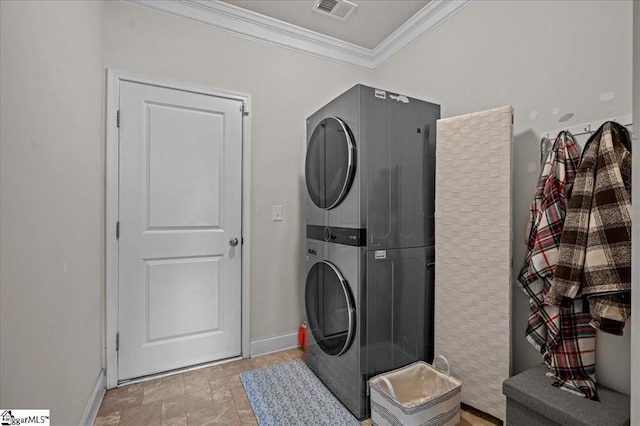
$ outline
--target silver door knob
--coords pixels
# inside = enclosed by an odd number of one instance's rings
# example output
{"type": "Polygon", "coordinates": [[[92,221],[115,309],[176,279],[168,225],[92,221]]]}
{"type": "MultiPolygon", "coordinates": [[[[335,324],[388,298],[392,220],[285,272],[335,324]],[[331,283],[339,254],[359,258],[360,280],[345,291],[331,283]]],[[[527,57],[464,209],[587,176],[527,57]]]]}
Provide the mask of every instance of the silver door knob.
{"type": "Polygon", "coordinates": [[[233,247],[238,245],[238,241],[239,242],[237,238],[231,238],[229,241],[229,245],[233,247]]]}

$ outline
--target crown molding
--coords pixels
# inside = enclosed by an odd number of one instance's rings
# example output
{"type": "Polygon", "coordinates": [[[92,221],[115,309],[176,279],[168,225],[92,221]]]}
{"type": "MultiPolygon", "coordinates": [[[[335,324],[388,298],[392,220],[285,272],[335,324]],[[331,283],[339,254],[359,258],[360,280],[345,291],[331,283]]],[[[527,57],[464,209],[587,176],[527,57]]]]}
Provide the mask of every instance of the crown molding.
{"type": "Polygon", "coordinates": [[[251,40],[266,42],[332,61],[363,69],[372,70],[388,60],[394,55],[414,42],[468,4],[472,0],[432,0],[423,8],[376,47],[369,49],[272,18],[216,0],[120,0],[127,3],[172,15],[190,21],[210,26],[251,40]]]}
{"type": "Polygon", "coordinates": [[[429,3],[408,20],[372,50],[372,56],[373,64],[372,69],[376,68],[388,60],[393,56],[410,45],[448,19],[471,2],[471,0],[431,0],[429,3]]]}

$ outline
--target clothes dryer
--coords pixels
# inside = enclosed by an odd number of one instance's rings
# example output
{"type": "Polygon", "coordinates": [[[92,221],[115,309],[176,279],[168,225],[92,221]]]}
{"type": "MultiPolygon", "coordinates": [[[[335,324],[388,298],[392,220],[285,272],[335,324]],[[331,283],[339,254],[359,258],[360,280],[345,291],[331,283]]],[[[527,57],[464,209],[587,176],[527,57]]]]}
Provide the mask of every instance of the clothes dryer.
{"type": "Polygon", "coordinates": [[[307,189],[307,225],[321,227],[320,233],[324,227],[336,228],[335,233],[344,228],[361,229],[365,227],[366,213],[361,203],[364,176],[363,157],[365,146],[360,137],[359,115],[359,106],[362,86],[357,85],[332,101],[307,119],[307,150],[305,164],[305,177],[307,189]]]}
{"type": "Polygon", "coordinates": [[[305,301],[308,325],[307,364],[324,383],[357,418],[368,417],[367,380],[373,375],[403,366],[416,360],[433,361],[433,271],[428,267],[433,264],[435,185],[435,127],[441,108],[435,104],[362,85],[356,85],[307,118],[307,148],[305,174],[307,190],[307,251],[308,273],[305,285],[305,301]]]}
{"type": "Polygon", "coordinates": [[[307,119],[307,150],[305,162],[305,177],[307,189],[307,236],[350,245],[365,245],[370,249],[392,249],[410,247],[430,246],[434,245],[433,228],[435,181],[435,124],[440,115],[440,105],[362,85],[356,85],[324,106],[307,119]],[[349,234],[350,240],[341,239],[341,234],[349,234]],[[346,229],[359,231],[356,235],[346,229]]]}

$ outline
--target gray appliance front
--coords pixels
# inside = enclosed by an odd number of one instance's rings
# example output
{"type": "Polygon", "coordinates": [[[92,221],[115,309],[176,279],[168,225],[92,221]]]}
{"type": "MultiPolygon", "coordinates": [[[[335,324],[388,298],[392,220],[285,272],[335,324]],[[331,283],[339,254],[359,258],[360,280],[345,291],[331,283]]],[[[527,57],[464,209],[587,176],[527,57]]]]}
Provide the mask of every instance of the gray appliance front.
{"type": "Polygon", "coordinates": [[[434,217],[436,120],[440,118],[440,106],[412,98],[384,93],[384,100],[379,90],[367,88],[363,102],[366,113],[361,138],[366,139],[367,149],[366,179],[367,183],[367,244],[370,249],[389,249],[428,246],[434,246],[434,217]]]}
{"type": "Polygon", "coordinates": [[[307,240],[307,279],[305,285],[305,304],[309,329],[307,335],[307,364],[340,401],[359,419],[368,417],[368,407],[366,395],[366,376],[363,371],[364,363],[362,351],[364,334],[360,326],[364,323],[362,306],[365,257],[364,247],[356,247],[314,240],[307,240]]]}
{"type": "MultiPolygon", "coordinates": [[[[338,180],[333,173],[344,169],[335,166],[341,158],[338,150],[314,150],[310,148],[320,129],[329,122],[335,125],[339,121],[347,128],[355,149],[352,182],[343,199],[334,205],[319,206],[307,192],[307,225],[346,228],[366,229],[366,244],[373,249],[434,246],[435,142],[435,122],[440,116],[440,106],[429,102],[390,93],[362,85],[356,85],[307,119],[307,155],[305,169],[307,188],[314,189],[310,183],[315,181],[324,190],[338,180]],[[311,172],[309,165],[320,164],[314,171],[321,171],[317,175],[311,172]],[[320,152],[324,157],[313,153],[320,152]]],[[[339,146],[345,145],[339,142],[333,143],[339,146]]],[[[342,187],[334,184],[334,188],[342,187]]]]}
{"type": "Polygon", "coordinates": [[[366,258],[367,289],[366,294],[366,347],[368,363],[367,371],[371,376],[404,366],[418,360],[432,362],[433,356],[434,271],[434,247],[420,247],[389,250],[367,251],[366,258]]]}
{"type": "MultiPolygon", "coordinates": [[[[332,101],[307,119],[307,151],[305,165],[305,180],[307,184],[307,225],[326,226],[342,228],[364,228],[366,216],[362,201],[366,187],[363,177],[365,173],[363,166],[363,159],[364,147],[360,137],[359,116],[359,86],[355,86],[332,101]],[[337,150],[327,152],[320,150],[326,156],[322,158],[317,158],[310,146],[314,137],[322,133],[320,126],[327,123],[336,126],[337,120],[345,126],[354,148],[352,162],[353,172],[350,183],[344,196],[338,203],[332,206],[330,201],[328,206],[318,206],[309,191],[312,180],[321,179],[319,185],[323,191],[335,180],[339,181],[333,188],[341,188],[342,178],[341,173],[336,176],[332,172],[342,172],[338,169],[329,170],[340,160],[334,157],[341,151],[337,150]],[[320,163],[317,168],[323,176],[314,176],[308,165],[320,163]]],[[[337,145],[343,145],[344,138],[340,134],[340,139],[332,141],[337,145]]],[[[327,137],[338,133],[327,133],[327,137]]]]}
{"type": "Polygon", "coordinates": [[[308,335],[307,364],[326,385],[357,418],[368,416],[366,382],[372,375],[400,367],[416,360],[432,361],[433,355],[433,225],[435,178],[435,122],[441,116],[438,105],[357,84],[307,119],[307,157],[305,163],[305,179],[307,186],[307,257],[308,269],[305,298],[310,331],[308,335]],[[345,176],[349,166],[353,167],[352,179],[346,187],[332,178],[345,176]],[[352,163],[343,160],[349,158],[348,137],[353,144],[352,163]],[[334,192],[336,188],[347,189],[342,195],[334,192]],[[348,285],[341,285],[339,274],[348,285]]]}

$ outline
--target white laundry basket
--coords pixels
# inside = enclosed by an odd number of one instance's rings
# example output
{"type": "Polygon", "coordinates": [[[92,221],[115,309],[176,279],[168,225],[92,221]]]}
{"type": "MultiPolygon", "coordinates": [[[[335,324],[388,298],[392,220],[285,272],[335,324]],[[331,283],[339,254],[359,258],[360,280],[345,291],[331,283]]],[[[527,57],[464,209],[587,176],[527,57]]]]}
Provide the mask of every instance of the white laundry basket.
{"type": "Polygon", "coordinates": [[[439,356],[434,359],[433,366],[421,361],[416,362],[404,367],[374,377],[369,380],[371,409],[371,419],[374,425],[394,425],[411,426],[424,425],[453,426],[459,424],[461,389],[462,384],[460,380],[450,376],[449,362],[443,356],[439,356]],[[446,372],[437,371],[434,364],[440,358],[446,365],[446,372]]]}

